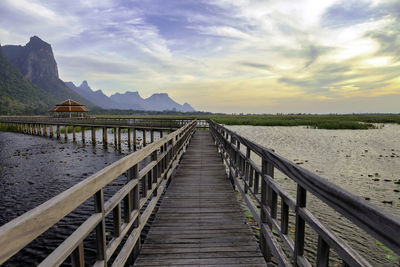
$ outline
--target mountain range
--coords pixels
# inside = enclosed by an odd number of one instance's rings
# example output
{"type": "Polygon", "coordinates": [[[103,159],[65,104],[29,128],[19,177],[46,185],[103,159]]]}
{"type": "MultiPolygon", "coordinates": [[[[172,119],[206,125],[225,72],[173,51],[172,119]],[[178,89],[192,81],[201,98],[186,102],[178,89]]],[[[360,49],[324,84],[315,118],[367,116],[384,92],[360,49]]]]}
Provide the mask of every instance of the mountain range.
{"type": "Polygon", "coordinates": [[[95,103],[102,108],[107,109],[122,109],[145,110],[162,111],[167,110],[171,110],[183,112],[195,112],[195,109],[186,102],[182,105],[176,102],[165,93],[158,93],[146,98],[142,98],[138,92],[116,93],[109,97],[104,94],[101,90],[93,91],[91,87],[89,86],[87,81],[83,81],[78,87],[72,82],[66,82],[65,84],[70,88],[93,103],[95,103]]]}
{"type": "Polygon", "coordinates": [[[85,80],[78,88],[71,82],[64,82],[59,77],[57,64],[50,44],[46,43],[37,36],[33,36],[25,46],[17,45],[10,45],[0,46],[0,114],[34,114],[46,112],[51,107],[58,102],[70,99],[83,103],[90,109],[96,108],[113,109],[148,110],[160,111],[167,110],[172,110],[184,112],[190,112],[195,111],[190,105],[186,103],[182,105],[178,104],[166,94],[156,94],[144,99],[140,96],[138,92],[127,92],[123,94],[117,93],[109,97],[104,94],[101,90],[93,91],[85,80]]]}

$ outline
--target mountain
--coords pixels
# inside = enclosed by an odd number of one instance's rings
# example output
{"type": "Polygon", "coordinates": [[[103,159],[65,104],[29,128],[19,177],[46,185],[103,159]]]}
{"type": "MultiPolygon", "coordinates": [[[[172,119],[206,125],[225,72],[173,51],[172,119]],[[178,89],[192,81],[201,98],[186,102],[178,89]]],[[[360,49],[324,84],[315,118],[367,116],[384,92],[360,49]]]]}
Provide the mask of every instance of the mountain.
{"type": "Polygon", "coordinates": [[[67,87],[63,81],[59,79],[57,64],[55,60],[51,45],[45,42],[36,36],[33,36],[25,46],[15,45],[6,45],[2,47],[3,54],[20,72],[24,77],[37,86],[43,89],[51,95],[53,96],[56,102],[62,101],[66,99],[73,99],[86,105],[91,108],[96,106],[79,94],[67,87]]]}
{"type": "Polygon", "coordinates": [[[75,86],[75,84],[71,82],[64,83],[70,88],[93,103],[94,103],[103,108],[108,109],[117,109],[150,110],[155,111],[174,110],[184,112],[193,112],[196,110],[187,103],[181,105],[176,102],[169,97],[168,94],[162,93],[158,94],[154,94],[148,98],[144,99],[141,97],[137,91],[133,92],[120,93],[116,93],[108,97],[104,94],[101,90],[93,91],[88,84],[87,81],[83,81],[79,87],[75,86]]]}
{"type": "Polygon", "coordinates": [[[118,104],[113,102],[110,98],[105,95],[101,90],[93,91],[92,91],[87,82],[88,81],[83,81],[81,85],[78,87],[72,82],[65,82],[66,85],[71,89],[89,101],[105,109],[116,109],[118,108],[118,104]]]}
{"type": "Polygon", "coordinates": [[[149,110],[161,110],[159,111],[166,110],[171,110],[187,112],[190,111],[195,111],[190,105],[183,106],[179,104],[173,100],[165,93],[157,93],[159,94],[154,94],[148,98],[144,100],[146,108],[149,110]],[[190,108],[186,107],[190,106],[190,108]]]}
{"type": "Polygon", "coordinates": [[[135,92],[127,92],[123,94],[117,93],[114,94],[110,96],[110,99],[114,102],[119,104],[121,110],[122,109],[132,109],[143,110],[147,110],[145,106],[143,106],[144,102],[144,100],[139,94],[136,90],[135,92]]]}
{"type": "Polygon", "coordinates": [[[37,114],[48,110],[56,101],[52,95],[31,83],[28,79],[24,77],[16,67],[11,64],[7,58],[3,56],[1,45],[0,47],[0,114],[37,114]]]}

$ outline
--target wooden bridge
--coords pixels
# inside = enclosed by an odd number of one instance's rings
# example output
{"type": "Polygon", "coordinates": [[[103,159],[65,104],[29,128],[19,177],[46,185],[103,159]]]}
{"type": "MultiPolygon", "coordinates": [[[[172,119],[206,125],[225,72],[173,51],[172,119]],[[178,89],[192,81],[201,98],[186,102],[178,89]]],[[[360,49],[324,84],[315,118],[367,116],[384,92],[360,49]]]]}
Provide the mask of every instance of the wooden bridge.
{"type": "MultiPolygon", "coordinates": [[[[328,266],[332,249],[342,261],[342,266],[372,266],[367,260],[314,216],[306,207],[307,193],[311,193],[398,255],[400,255],[400,220],[335,185],[283,158],[275,153],[248,140],[212,121],[202,122],[202,126],[209,126],[208,130],[196,130],[197,120],[183,122],[176,130],[119,160],[25,214],[0,227],[0,264],[4,263],[19,251],[91,197],[94,199],[94,210],[82,224],[49,255],[38,266],[57,266],[69,261],[74,266],[85,266],[86,257],[84,242],[90,233],[95,232],[96,261],[93,266],[123,266],[132,264],[136,266],[195,265],[217,266],[221,265],[238,266],[328,266]],[[310,262],[304,254],[306,224],[319,235],[315,262],[310,262]],[[296,200],[274,180],[274,169],[278,170],[297,183],[296,200]],[[110,199],[104,200],[104,189],[124,172],[127,178],[126,182],[110,199]],[[240,193],[257,224],[259,244],[255,232],[251,230],[236,192],[240,193]],[[143,245],[140,237],[147,222],[150,228],[143,245]],[[289,227],[291,218],[290,214],[294,214],[294,237],[290,236],[289,227]],[[107,229],[105,220],[112,216],[112,229],[107,229]],[[252,161],[257,156],[261,162],[261,166],[252,161]],[[112,238],[106,238],[106,231],[112,231],[112,238]],[[154,222],[148,219],[156,212],[154,222]],[[156,208],[157,203],[161,203],[160,208],[156,208]]],[[[23,121],[10,121],[6,123],[23,124],[23,121]]]]}

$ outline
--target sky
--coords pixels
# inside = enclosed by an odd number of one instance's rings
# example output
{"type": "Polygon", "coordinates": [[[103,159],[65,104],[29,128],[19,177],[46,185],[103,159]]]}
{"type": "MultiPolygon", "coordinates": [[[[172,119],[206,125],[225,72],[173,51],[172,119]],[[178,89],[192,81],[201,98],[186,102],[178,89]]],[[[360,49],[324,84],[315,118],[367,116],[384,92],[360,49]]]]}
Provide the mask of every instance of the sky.
{"type": "Polygon", "coordinates": [[[26,44],[31,36],[36,35],[52,45],[61,79],[79,84],[85,79],[93,89],[101,89],[107,96],[116,92],[137,91],[145,98],[154,93],[167,93],[179,103],[189,102],[196,110],[231,113],[309,113],[400,112],[400,0],[347,0],[343,1],[327,0],[178,0],[85,0],[81,1],[73,0],[0,0],[0,44],[26,44]]]}

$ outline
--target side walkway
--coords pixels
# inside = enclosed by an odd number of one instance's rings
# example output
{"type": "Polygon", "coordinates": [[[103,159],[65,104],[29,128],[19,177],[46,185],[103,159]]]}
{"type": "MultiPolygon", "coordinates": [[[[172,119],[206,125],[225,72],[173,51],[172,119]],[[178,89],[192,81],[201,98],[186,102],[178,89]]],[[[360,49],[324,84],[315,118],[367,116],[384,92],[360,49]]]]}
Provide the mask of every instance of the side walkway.
{"type": "Polygon", "coordinates": [[[251,230],[241,209],[226,173],[209,131],[196,131],[192,141],[183,157],[181,164],[168,189],[138,258],[134,266],[206,265],[211,266],[223,265],[234,266],[267,266],[251,230]]]}

